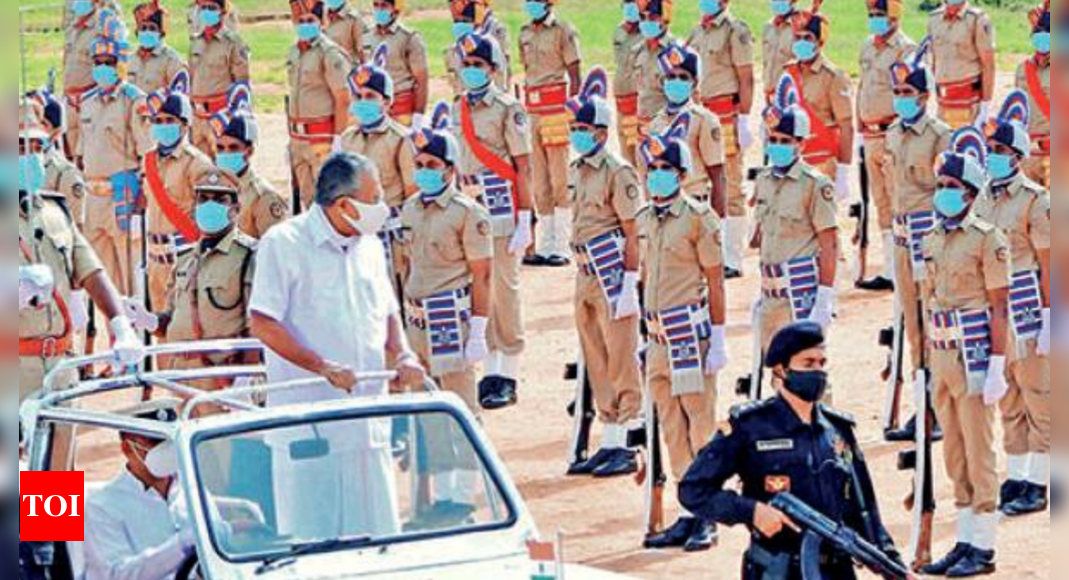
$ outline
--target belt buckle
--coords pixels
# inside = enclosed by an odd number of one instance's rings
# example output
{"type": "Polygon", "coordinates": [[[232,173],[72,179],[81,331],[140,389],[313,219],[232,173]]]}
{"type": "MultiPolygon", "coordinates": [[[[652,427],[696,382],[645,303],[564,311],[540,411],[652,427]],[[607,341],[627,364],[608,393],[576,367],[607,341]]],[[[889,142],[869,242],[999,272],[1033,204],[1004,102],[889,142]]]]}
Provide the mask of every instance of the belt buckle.
{"type": "Polygon", "coordinates": [[[58,352],[59,340],[53,337],[49,337],[42,340],[41,356],[46,359],[55,358],[58,356],[58,352]]]}

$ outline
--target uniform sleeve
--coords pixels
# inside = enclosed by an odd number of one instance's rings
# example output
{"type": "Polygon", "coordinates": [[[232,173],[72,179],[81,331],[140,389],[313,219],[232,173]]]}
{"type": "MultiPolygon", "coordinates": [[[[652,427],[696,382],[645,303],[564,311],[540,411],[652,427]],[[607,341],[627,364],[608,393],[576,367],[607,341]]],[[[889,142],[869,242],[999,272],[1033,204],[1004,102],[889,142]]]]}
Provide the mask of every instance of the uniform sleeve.
{"type": "Polygon", "coordinates": [[[426,45],[422,36],[418,33],[413,33],[409,38],[408,42],[407,59],[409,70],[413,75],[426,72],[429,70],[426,45]]]}
{"type": "Polygon", "coordinates": [[[1032,204],[1029,217],[1030,227],[1030,240],[1035,250],[1040,251],[1050,250],[1052,245],[1051,242],[1051,220],[1050,216],[1051,206],[1051,200],[1049,194],[1045,193],[1032,204]]]}
{"type": "Polygon", "coordinates": [[[75,286],[81,287],[85,280],[96,273],[104,269],[102,263],[97,255],[83,235],[77,228],[72,225],[72,237],[73,241],[72,254],[72,263],[73,267],[72,276],[72,281],[75,286]]]}
{"type": "Polygon", "coordinates": [[[627,166],[616,172],[613,181],[612,204],[617,217],[622,221],[633,221],[644,204],[642,197],[637,174],[634,168],[627,166]]]}
{"type": "Polygon", "coordinates": [[[336,94],[343,93],[348,94],[348,82],[347,78],[351,67],[351,62],[348,56],[343,49],[333,47],[325,51],[324,57],[325,61],[325,65],[326,79],[332,93],[336,94]]]}
{"type": "Polygon", "coordinates": [[[975,46],[980,53],[990,52],[994,52],[996,47],[996,39],[994,27],[988,14],[980,14],[977,20],[974,35],[975,46]]]}
{"type": "Polygon", "coordinates": [[[509,154],[513,158],[530,155],[532,150],[531,125],[529,118],[523,107],[517,103],[510,106],[507,113],[508,117],[505,123],[505,133],[506,147],[509,154]]]}
{"type": "Polygon", "coordinates": [[[983,254],[983,272],[985,283],[985,289],[989,291],[1004,289],[1010,286],[1012,264],[1011,259],[1010,247],[1006,235],[997,229],[993,234],[985,236],[983,254]]]}
{"type": "Polygon", "coordinates": [[[723,249],[720,223],[714,212],[710,211],[699,216],[697,248],[700,267],[705,270],[723,266],[723,249]]]}
{"type": "Polygon", "coordinates": [[[491,259],[493,257],[494,245],[489,215],[483,207],[473,204],[470,209],[464,221],[462,236],[466,260],[470,263],[491,259]]]}
{"type": "MultiPolygon", "coordinates": [[[[128,120],[130,132],[134,142],[137,155],[142,158],[155,148],[155,144],[150,132],[150,125],[147,113],[147,104],[143,97],[130,103],[130,111],[128,120]]],[[[84,143],[86,139],[79,139],[84,143]]]]}
{"type": "Polygon", "coordinates": [[[725,157],[723,143],[722,128],[717,118],[713,114],[702,115],[702,119],[700,132],[698,139],[700,158],[702,162],[703,168],[721,166],[724,164],[725,157]]]}
{"type": "Polygon", "coordinates": [[[232,43],[230,63],[231,69],[231,76],[235,81],[240,82],[249,81],[251,77],[250,68],[250,48],[242,41],[238,40],[232,43]]]}
{"type": "Polygon", "coordinates": [[[268,235],[260,243],[258,250],[258,261],[249,308],[250,312],[259,314],[277,321],[283,321],[289,313],[291,276],[286,262],[293,259],[292,255],[287,256],[284,240],[280,237],[268,235]]]}
{"type": "Polygon", "coordinates": [[[821,233],[829,230],[838,228],[837,213],[837,208],[834,185],[826,179],[819,177],[814,185],[814,190],[812,194],[811,211],[812,224],[816,232],[821,233]]]}
{"type": "Polygon", "coordinates": [[[580,42],[576,31],[570,24],[563,27],[561,52],[564,60],[564,65],[568,67],[578,64],[581,60],[581,53],[580,42]]]}
{"type": "Polygon", "coordinates": [[[412,146],[408,143],[408,138],[404,137],[400,145],[398,155],[398,172],[406,198],[410,190],[416,189],[415,180],[415,153],[412,146]]]}
{"type": "Polygon", "coordinates": [[[835,121],[839,124],[852,120],[854,115],[853,98],[853,90],[851,81],[848,75],[841,71],[837,71],[834,77],[831,95],[832,108],[835,121]]]}
{"type": "Polygon", "coordinates": [[[86,185],[82,173],[72,166],[62,172],[59,182],[59,193],[62,193],[69,201],[75,199],[79,200],[84,198],[86,185]]]}
{"type": "Polygon", "coordinates": [[[289,207],[285,200],[273,188],[263,192],[257,202],[257,207],[253,215],[255,226],[258,232],[261,237],[267,233],[271,228],[280,223],[289,217],[289,207]]]}
{"type": "MultiPolygon", "coordinates": [[[[94,504],[90,504],[87,508],[85,554],[86,558],[87,576],[99,580],[140,580],[160,575],[170,575],[178,571],[186,557],[176,535],[161,545],[136,553],[128,548],[129,542],[125,535],[126,529],[120,516],[94,504]]],[[[127,514],[131,517],[137,517],[137,514],[127,514]]]]}
{"type": "Polygon", "coordinates": [[[747,24],[741,22],[737,25],[732,37],[730,46],[732,61],[737,69],[738,68],[754,65],[754,36],[747,24]]]}
{"type": "Polygon", "coordinates": [[[705,520],[728,525],[751,525],[757,501],[740,496],[737,492],[725,489],[725,484],[738,473],[737,468],[745,452],[745,439],[737,432],[727,435],[720,431],[707,447],[703,449],[688,471],[679,485],[679,498],[682,505],[689,511],[705,520]]]}

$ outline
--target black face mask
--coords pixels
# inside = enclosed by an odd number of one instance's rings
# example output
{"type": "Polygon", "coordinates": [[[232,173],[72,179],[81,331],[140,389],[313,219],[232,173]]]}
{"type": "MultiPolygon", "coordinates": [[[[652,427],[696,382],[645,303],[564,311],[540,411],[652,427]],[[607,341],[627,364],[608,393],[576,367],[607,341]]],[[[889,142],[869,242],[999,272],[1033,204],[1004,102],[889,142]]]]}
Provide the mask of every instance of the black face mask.
{"type": "Polygon", "coordinates": [[[789,370],[785,382],[785,388],[790,392],[804,401],[808,403],[817,403],[823,398],[827,390],[828,380],[828,374],[824,371],[799,371],[789,370]]]}

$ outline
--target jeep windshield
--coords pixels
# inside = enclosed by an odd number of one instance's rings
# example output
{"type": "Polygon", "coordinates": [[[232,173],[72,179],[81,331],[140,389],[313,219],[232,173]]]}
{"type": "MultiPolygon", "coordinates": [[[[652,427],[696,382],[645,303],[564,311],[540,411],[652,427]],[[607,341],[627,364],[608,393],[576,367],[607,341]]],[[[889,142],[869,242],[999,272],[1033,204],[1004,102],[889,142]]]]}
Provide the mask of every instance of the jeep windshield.
{"type": "Polygon", "coordinates": [[[274,563],[305,555],[384,546],[511,527],[516,521],[515,509],[502,491],[500,475],[494,472],[464,418],[447,409],[429,411],[335,412],[319,420],[289,417],[230,427],[222,433],[208,431],[193,438],[192,448],[202,505],[206,511],[212,546],[226,561],[274,563]]]}

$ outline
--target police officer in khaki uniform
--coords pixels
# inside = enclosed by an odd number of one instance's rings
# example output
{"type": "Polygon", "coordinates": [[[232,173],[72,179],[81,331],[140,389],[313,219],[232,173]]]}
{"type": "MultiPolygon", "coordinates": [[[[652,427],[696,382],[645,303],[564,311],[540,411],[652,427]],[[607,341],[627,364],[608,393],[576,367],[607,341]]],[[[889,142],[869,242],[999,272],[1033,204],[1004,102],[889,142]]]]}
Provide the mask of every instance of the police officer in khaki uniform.
{"type": "Polygon", "coordinates": [[[349,94],[347,78],[351,68],[348,54],[323,34],[323,16],[325,8],[322,0],[291,0],[290,6],[298,40],[289,52],[287,63],[289,94],[287,103],[290,144],[288,151],[292,175],[296,181],[300,196],[301,208],[309,207],[313,200],[319,171],[332,151],[340,148],[340,137],[348,125],[349,94]]]}
{"type": "Polygon", "coordinates": [[[793,22],[794,18],[797,13],[796,5],[798,0],[770,0],[773,17],[764,27],[762,32],[763,54],[763,73],[762,77],[767,101],[771,102],[780,79],[786,71],[786,67],[794,58],[792,49],[795,41],[793,22]]]}
{"type": "Polygon", "coordinates": [[[864,162],[868,177],[869,194],[874,204],[884,252],[884,271],[873,279],[866,279],[867,272],[859,272],[858,288],[871,291],[891,291],[894,287],[894,267],[895,255],[892,202],[894,182],[894,169],[891,152],[887,148],[887,134],[897,117],[894,107],[891,67],[916,49],[918,45],[899,28],[905,10],[903,0],[868,0],[870,35],[861,49],[857,107],[858,128],[864,140],[864,162]]]}
{"type": "Polygon", "coordinates": [[[641,18],[639,25],[639,31],[643,41],[633,49],[626,69],[631,75],[630,83],[637,88],[637,109],[639,142],[648,132],[648,127],[653,118],[668,104],[664,92],[664,81],[659,62],[659,57],[664,48],[676,41],[670,31],[673,12],[673,0],[638,0],[641,18]]]}
{"type": "Polygon", "coordinates": [[[1049,0],[1029,13],[1032,27],[1032,42],[1035,49],[1035,54],[1020,64],[1016,73],[1016,87],[1027,92],[1031,103],[1031,125],[1029,129],[1033,146],[1031,154],[1024,162],[1023,168],[1028,178],[1045,187],[1050,188],[1050,118],[1051,113],[1050,92],[1050,64],[1051,44],[1049,0]]]}
{"type": "MultiPolygon", "coordinates": [[[[24,401],[42,389],[45,375],[64,358],[73,354],[73,325],[70,312],[72,292],[83,288],[109,321],[118,361],[123,366],[141,362],[142,347],[128,320],[121,313],[120,298],[91,247],[75,225],[61,195],[42,189],[45,179],[43,156],[49,136],[28,106],[21,106],[19,132],[18,230],[19,234],[19,402],[24,401]]],[[[68,470],[73,464],[73,438],[70,430],[56,430],[53,441],[51,470],[68,470]]],[[[60,378],[54,389],[69,388],[78,378],[71,373],[60,378]]]]}
{"type": "Polygon", "coordinates": [[[568,202],[567,178],[569,158],[566,101],[578,93],[581,76],[581,53],[577,32],[571,24],[560,20],[552,9],[557,0],[533,0],[525,5],[530,22],[521,29],[519,42],[521,59],[526,73],[525,82],[526,107],[531,116],[533,149],[532,154],[532,189],[538,215],[536,255],[525,262],[530,265],[564,266],[570,262],[569,243],[573,214],[568,202]]]}
{"type": "Polygon", "coordinates": [[[147,94],[164,89],[170,85],[174,78],[189,68],[183,59],[166,41],[169,29],[169,12],[160,5],[159,0],[138,5],[134,10],[139,48],[131,60],[129,74],[130,82],[147,94]]]}
{"type": "Polygon", "coordinates": [[[344,50],[349,56],[353,67],[363,63],[365,59],[363,37],[366,28],[366,24],[358,10],[349,4],[348,0],[325,0],[326,15],[324,22],[324,32],[328,38],[344,50]]]}
{"type": "MultiPolygon", "coordinates": [[[[709,206],[686,195],[683,185],[691,172],[696,170],[681,127],[675,127],[665,135],[651,135],[638,152],[646,166],[646,189],[652,201],[637,216],[643,268],[645,318],[649,331],[649,349],[646,355],[647,396],[651,396],[662,428],[675,481],[681,481],[702,448],[711,440],[716,428],[717,373],[727,365],[724,271],[720,220],[709,206]]],[[[682,548],[689,553],[710,549],[716,538],[715,524],[698,519],[684,508],[677,522],[663,532],[646,538],[645,546],[650,549],[682,548]]]]}
{"type": "MultiPolygon", "coordinates": [[[[488,317],[491,311],[494,246],[489,215],[483,207],[457,189],[459,150],[456,140],[444,127],[448,122],[448,105],[441,104],[432,128],[417,129],[412,138],[416,153],[415,162],[419,193],[405,202],[402,214],[403,243],[406,259],[404,278],[408,340],[424,366],[445,390],[459,396],[473,413],[479,413],[475,366],[489,355],[487,340],[488,317]],[[436,320],[434,330],[430,325],[430,320],[436,320]]],[[[458,450],[444,437],[430,437],[427,453],[429,460],[428,470],[434,478],[434,503],[425,518],[460,516],[461,521],[472,515],[479,474],[477,459],[470,453],[458,450]]]]}
{"type": "Polygon", "coordinates": [[[1010,94],[999,115],[989,123],[987,132],[989,152],[988,167],[989,187],[975,203],[973,210],[977,217],[1001,229],[1008,236],[1013,271],[1012,294],[1009,303],[1009,340],[1007,347],[1009,393],[1001,404],[1005,451],[1008,456],[1009,473],[1000,498],[1001,511],[1011,517],[1046,511],[1048,504],[1048,484],[1050,477],[1050,431],[1051,425],[1049,340],[1051,324],[1051,240],[1050,193],[1024,174],[1024,161],[1031,151],[1029,98],[1024,91],[1016,90],[1010,94]]]}
{"type": "Polygon", "coordinates": [[[27,95],[37,104],[32,106],[43,128],[49,135],[45,148],[44,158],[45,170],[45,183],[41,189],[62,194],[66,201],[76,226],[80,229],[84,226],[84,200],[86,193],[86,184],[83,174],[65,155],[62,149],[63,138],[67,127],[66,110],[63,103],[47,91],[41,90],[27,95]]]}
{"type": "MultiPolygon", "coordinates": [[[[103,22],[112,10],[106,8],[103,0],[79,0],[71,3],[70,20],[66,27],[63,66],[63,83],[68,119],[76,119],[80,117],[81,105],[88,93],[98,85],[94,75],[94,66],[92,46],[100,31],[103,22]]],[[[67,129],[65,148],[76,163],[81,164],[76,152],[80,150],[80,126],[75,122],[67,129]]]]}
{"type": "MultiPolygon", "coordinates": [[[[187,12],[187,23],[190,45],[192,45],[205,28],[211,28],[219,26],[220,19],[216,18],[216,15],[204,15],[199,0],[190,0],[187,12]]],[[[228,29],[234,32],[240,32],[240,16],[237,7],[231,5],[223,15],[221,20],[228,29]]],[[[208,11],[214,10],[209,7],[208,11]]]]}
{"type": "Polygon", "coordinates": [[[702,21],[691,33],[686,44],[698,53],[701,59],[703,73],[699,90],[702,105],[718,116],[721,124],[725,158],[726,204],[723,209],[725,257],[727,279],[741,278],[744,250],[748,230],[745,197],[742,187],[744,177],[744,154],[754,142],[751,113],[754,100],[754,37],[748,25],[730,12],[730,2],[726,0],[713,0],[700,3],[702,21]]]}
{"type": "Polygon", "coordinates": [[[941,118],[955,129],[968,125],[980,125],[987,121],[996,85],[995,35],[993,24],[987,14],[968,0],[945,0],[945,5],[931,13],[928,25],[928,35],[931,39],[933,71],[936,77],[941,118]]]}
{"type": "Polygon", "coordinates": [[[386,69],[395,85],[395,98],[391,108],[391,116],[406,126],[411,125],[414,114],[422,114],[426,112],[429,96],[429,69],[426,45],[422,35],[398,21],[405,8],[405,0],[373,0],[373,24],[364,36],[364,55],[373,55],[381,45],[387,46],[387,62],[386,69]]]}
{"type": "Polygon", "coordinates": [[[636,216],[644,204],[644,198],[635,169],[620,156],[608,150],[609,133],[612,126],[612,110],[608,97],[608,78],[603,69],[596,69],[590,72],[579,97],[569,103],[572,119],[570,133],[571,148],[579,157],[572,163],[569,181],[575,215],[571,241],[579,270],[574,298],[576,324],[585,367],[603,428],[600,449],[587,460],[571,467],[569,475],[593,475],[597,477],[613,477],[637,471],[636,452],[628,447],[628,432],[641,426],[642,391],[639,370],[634,358],[638,346],[640,309],[638,289],[640,260],[636,216]]]}
{"type": "Polygon", "coordinates": [[[240,209],[236,224],[242,233],[259,240],[273,227],[290,217],[290,206],[287,201],[269,181],[259,176],[252,164],[259,137],[259,125],[247,104],[247,100],[233,100],[227,112],[216,115],[213,125],[216,130],[216,166],[238,179],[239,193],[238,205],[240,209]]]}
{"type": "Polygon", "coordinates": [[[618,139],[622,155],[630,164],[634,165],[639,139],[638,96],[638,88],[635,77],[628,70],[633,54],[644,40],[639,28],[641,19],[640,0],[622,0],[622,21],[615,31],[613,48],[616,74],[613,79],[613,90],[616,106],[618,139]]]}
{"type": "MultiPolygon", "coordinates": [[[[503,92],[511,92],[511,60],[509,52],[510,43],[508,29],[503,23],[494,17],[489,0],[450,0],[450,7],[453,20],[452,33],[454,40],[459,41],[463,36],[475,32],[492,37],[496,40],[504,55],[506,65],[495,73],[494,79],[503,92]]],[[[461,56],[455,49],[455,44],[450,44],[443,52],[446,69],[454,95],[462,94],[465,90],[463,80],[460,75],[461,69],[460,64],[461,56]]]]}
{"type": "Polygon", "coordinates": [[[1011,250],[1004,233],[972,212],[973,203],[984,189],[987,179],[985,172],[986,142],[981,132],[971,127],[956,132],[949,149],[939,160],[939,188],[934,199],[940,223],[925,240],[924,255],[928,268],[925,289],[928,312],[925,331],[929,340],[934,408],[945,433],[944,450],[947,472],[953,482],[958,527],[957,544],[945,558],[921,569],[922,574],[963,578],[994,573],[998,519],[997,506],[999,488],[994,427],[996,406],[1007,392],[1005,348],[1008,344],[1007,299],[1011,276],[1011,250]]]}
{"type": "Polygon", "coordinates": [[[148,107],[152,122],[152,135],[158,146],[144,158],[144,173],[147,193],[148,303],[150,308],[161,308],[166,304],[167,290],[173,277],[178,253],[199,240],[201,233],[195,224],[196,186],[214,166],[210,158],[190,143],[189,138],[192,116],[192,106],[187,96],[177,89],[154,93],[148,98],[148,107]]]}
{"type": "Polygon", "coordinates": [[[810,319],[827,328],[832,321],[836,296],[835,285],[837,271],[838,231],[834,185],[822,174],[807,163],[802,156],[803,145],[810,134],[809,116],[790,96],[796,93],[790,76],[784,75],[776,99],[768,109],[765,120],[768,128],[767,156],[771,166],[760,173],[755,186],[755,219],[757,226],[752,246],[760,250],[762,274],[762,294],[759,311],[759,341],[764,353],[776,334],[790,323],[810,319]]]}
{"type": "Polygon", "coordinates": [[[133,258],[140,255],[141,229],[139,204],[143,203],[140,179],[141,159],[154,147],[144,118],[147,114],[144,93],[126,81],[129,47],[121,24],[109,17],[109,22],[93,45],[94,76],[98,87],[87,94],[80,108],[79,124],[81,137],[75,155],[81,159],[89,194],[85,199],[85,235],[104,265],[109,277],[124,296],[134,289],[133,258]]]}
{"type": "Polygon", "coordinates": [[[230,23],[231,6],[229,0],[197,0],[197,14],[202,28],[191,41],[189,64],[192,84],[190,92],[195,114],[192,135],[193,144],[206,153],[213,154],[211,148],[214,138],[209,122],[212,116],[228,107],[228,93],[235,84],[250,84],[250,50],[238,32],[230,23]]]}
{"type": "Polygon", "coordinates": [[[384,201],[390,208],[391,216],[382,233],[392,268],[391,277],[400,296],[398,276],[402,270],[403,253],[399,245],[401,231],[400,217],[405,201],[418,191],[415,176],[414,154],[408,129],[390,116],[390,106],[395,96],[393,83],[385,69],[384,51],[380,51],[375,62],[358,67],[349,77],[349,85],[352,95],[352,116],[355,122],[342,136],[342,149],[367,157],[376,165],[384,193],[384,201]]]}
{"type": "Polygon", "coordinates": [[[532,242],[532,198],[530,190],[531,124],[521,104],[493,84],[493,74],[504,62],[503,53],[492,38],[475,34],[463,37],[457,45],[462,54],[462,73],[467,91],[454,103],[452,116],[455,134],[460,145],[460,182],[465,193],[477,199],[489,211],[494,242],[493,301],[490,316],[489,342],[491,353],[484,367],[485,377],[480,384],[480,401],[485,409],[497,409],[516,403],[520,356],[525,347],[525,332],[520,295],[520,261],[532,242]]]}

